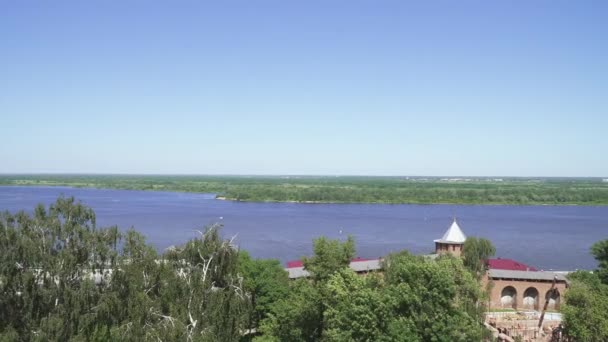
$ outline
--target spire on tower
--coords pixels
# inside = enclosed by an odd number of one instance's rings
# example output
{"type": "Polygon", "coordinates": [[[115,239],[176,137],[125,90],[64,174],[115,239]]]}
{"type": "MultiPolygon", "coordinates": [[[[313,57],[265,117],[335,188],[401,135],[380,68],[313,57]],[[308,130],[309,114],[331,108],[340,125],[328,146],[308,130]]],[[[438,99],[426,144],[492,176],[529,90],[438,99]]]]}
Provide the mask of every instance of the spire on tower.
{"type": "Polygon", "coordinates": [[[465,234],[462,231],[458,224],[455,216],[454,215],[452,224],[444,234],[441,239],[435,240],[433,241],[441,243],[446,243],[461,244],[465,242],[466,238],[465,234]]]}

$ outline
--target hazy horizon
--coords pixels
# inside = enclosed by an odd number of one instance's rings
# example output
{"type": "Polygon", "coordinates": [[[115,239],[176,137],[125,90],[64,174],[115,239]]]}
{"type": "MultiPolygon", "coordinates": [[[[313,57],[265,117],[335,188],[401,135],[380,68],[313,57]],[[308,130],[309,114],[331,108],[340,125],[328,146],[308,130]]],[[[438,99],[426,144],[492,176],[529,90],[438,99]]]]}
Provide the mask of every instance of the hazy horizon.
{"type": "Polygon", "coordinates": [[[224,176],[229,177],[329,177],[366,177],[389,178],[447,178],[464,179],[468,178],[487,179],[498,179],[502,178],[511,179],[596,179],[600,180],[604,179],[608,179],[607,176],[544,176],[540,175],[522,176],[496,175],[409,175],[387,174],[383,175],[375,174],[250,174],[228,173],[221,174],[219,173],[214,174],[192,173],[97,173],[67,172],[48,172],[32,173],[24,172],[18,173],[4,172],[0,172],[0,176],[99,176],[167,176],[220,177],[224,176]]]}

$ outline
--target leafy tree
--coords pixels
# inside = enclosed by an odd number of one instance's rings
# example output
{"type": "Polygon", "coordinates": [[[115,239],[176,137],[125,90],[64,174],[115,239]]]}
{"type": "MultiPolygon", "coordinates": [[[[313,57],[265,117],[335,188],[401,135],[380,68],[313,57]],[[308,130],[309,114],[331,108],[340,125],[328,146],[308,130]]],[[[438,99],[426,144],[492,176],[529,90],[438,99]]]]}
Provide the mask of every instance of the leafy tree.
{"type": "Polygon", "coordinates": [[[464,266],[461,260],[448,255],[440,257],[435,261],[413,256],[406,252],[389,255],[385,262],[385,277],[387,285],[387,290],[393,309],[393,316],[396,321],[390,324],[394,329],[403,324],[407,331],[398,330],[402,333],[414,331],[417,337],[413,340],[428,341],[467,341],[480,340],[484,331],[481,327],[481,314],[477,308],[480,297],[480,290],[479,283],[464,266]]]}
{"type": "Polygon", "coordinates": [[[289,281],[288,274],[284,269],[279,261],[275,259],[252,259],[246,251],[239,252],[239,272],[244,278],[244,289],[250,294],[253,307],[250,325],[250,327],[256,327],[261,319],[267,318],[273,304],[282,299],[286,298],[289,292],[289,281]]]}
{"type": "Polygon", "coordinates": [[[323,296],[319,287],[312,283],[307,279],[299,279],[293,282],[287,297],[277,302],[272,306],[272,310],[268,317],[262,321],[261,330],[264,334],[264,336],[254,341],[283,341],[287,342],[304,341],[319,341],[323,330],[323,315],[324,303],[323,296]]]}
{"type": "Polygon", "coordinates": [[[468,237],[465,242],[463,248],[463,259],[465,267],[479,277],[486,271],[487,261],[490,257],[494,256],[496,251],[491,241],[484,238],[468,237]]]}
{"type": "Polygon", "coordinates": [[[607,240],[597,241],[591,248],[591,252],[595,258],[598,262],[598,267],[597,271],[598,275],[604,284],[608,284],[608,238],[607,240]]]}
{"type": "Polygon", "coordinates": [[[565,303],[561,308],[564,318],[565,334],[576,341],[608,341],[608,285],[601,282],[599,277],[595,274],[583,271],[578,271],[568,277],[571,279],[571,285],[565,295],[565,303]]]}
{"type": "Polygon", "coordinates": [[[37,340],[59,339],[65,340],[81,331],[91,331],[91,301],[98,299],[104,288],[94,286],[92,272],[98,272],[101,267],[111,269],[116,256],[112,246],[116,246],[119,235],[115,227],[101,230],[96,229],[94,212],[71,198],[60,198],[47,209],[42,206],[37,206],[32,217],[23,212],[13,215],[4,212],[0,221],[0,229],[4,233],[0,238],[3,252],[0,257],[1,284],[0,332],[5,329],[17,331],[22,339],[37,340]]]}
{"type": "Polygon", "coordinates": [[[303,279],[293,282],[287,297],[276,302],[273,306],[268,318],[263,321],[261,328],[265,335],[265,339],[271,338],[280,341],[318,341],[323,336],[324,326],[324,314],[327,307],[327,299],[330,294],[325,288],[325,284],[333,274],[342,270],[348,269],[350,262],[355,254],[354,238],[350,237],[344,242],[321,237],[313,241],[313,256],[309,258],[304,258],[304,268],[311,273],[311,279],[303,279]]]}
{"type": "Polygon", "coordinates": [[[384,263],[385,270],[384,277],[377,274],[358,275],[348,268],[343,267],[328,275],[327,279],[319,281],[301,279],[295,282],[287,298],[277,302],[268,318],[262,322],[263,335],[258,341],[468,341],[481,340],[484,332],[481,323],[481,313],[478,307],[480,292],[479,283],[465,267],[460,259],[449,256],[442,257],[436,260],[429,260],[404,252],[388,256],[384,263]]]}
{"type": "Polygon", "coordinates": [[[569,290],[565,293],[565,304],[562,308],[565,330],[566,335],[577,341],[604,341],[608,340],[608,240],[604,240],[595,243],[591,248],[591,252],[599,263],[597,271],[592,273],[583,271],[578,271],[568,276],[571,282],[569,290]]]}
{"type": "MultiPolygon", "coordinates": [[[[390,304],[381,288],[381,278],[367,277],[361,277],[350,269],[343,269],[334,274],[327,283],[325,287],[328,292],[325,315],[325,330],[323,336],[326,341],[380,341],[387,336],[392,314],[390,304]]],[[[413,336],[409,334],[404,336],[413,336]]]]}
{"type": "Polygon", "coordinates": [[[220,226],[212,226],[197,238],[162,255],[145,242],[145,237],[133,230],[121,234],[116,227],[98,229],[95,224],[95,212],[71,198],[60,198],[47,209],[39,205],[31,216],[23,212],[13,215],[5,213],[0,215],[0,286],[0,339],[31,341],[82,340],[105,341],[110,340],[133,341],[183,340],[200,341],[239,341],[247,325],[250,307],[250,298],[244,289],[238,270],[238,250],[227,240],[223,240],[219,234],[220,226]]]}
{"type": "Polygon", "coordinates": [[[243,278],[238,273],[238,251],[231,241],[222,239],[220,233],[221,225],[215,225],[208,228],[199,238],[191,240],[181,248],[174,249],[166,257],[167,262],[172,265],[181,281],[177,282],[183,295],[178,315],[187,327],[187,335],[189,339],[197,337],[202,341],[238,341],[247,327],[250,307],[250,298],[243,286],[243,278]]]}
{"type": "Polygon", "coordinates": [[[304,269],[310,272],[312,278],[316,281],[325,281],[334,273],[339,270],[348,267],[355,254],[355,245],[353,236],[349,236],[345,242],[341,242],[338,240],[332,240],[322,237],[315,239],[313,245],[314,256],[310,258],[303,257],[304,269]]]}

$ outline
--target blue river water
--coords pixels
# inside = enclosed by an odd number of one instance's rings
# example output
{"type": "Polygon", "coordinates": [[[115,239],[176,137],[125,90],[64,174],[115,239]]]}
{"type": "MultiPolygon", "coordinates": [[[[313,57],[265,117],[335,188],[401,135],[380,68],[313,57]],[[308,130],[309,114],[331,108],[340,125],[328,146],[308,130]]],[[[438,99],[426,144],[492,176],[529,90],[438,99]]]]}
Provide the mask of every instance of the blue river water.
{"type": "Polygon", "coordinates": [[[416,254],[433,252],[433,240],[441,237],[455,216],[466,235],[489,238],[496,245],[498,257],[511,258],[542,269],[570,270],[595,268],[596,264],[588,249],[596,241],[608,238],[608,206],[522,206],[484,205],[395,205],[373,204],[316,204],[239,202],[216,200],[212,194],[202,194],[60,187],[34,187],[0,186],[0,211],[16,212],[20,210],[31,212],[38,203],[49,205],[60,195],[73,196],[96,211],[98,227],[117,225],[123,230],[133,227],[144,234],[151,243],[160,251],[171,245],[178,245],[197,235],[195,230],[216,222],[224,224],[223,233],[226,237],[237,236],[235,241],[255,257],[276,258],[283,262],[312,254],[312,240],[319,236],[343,239],[349,234],[356,238],[357,254],[362,257],[379,257],[395,251],[406,249],[416,254]]]}

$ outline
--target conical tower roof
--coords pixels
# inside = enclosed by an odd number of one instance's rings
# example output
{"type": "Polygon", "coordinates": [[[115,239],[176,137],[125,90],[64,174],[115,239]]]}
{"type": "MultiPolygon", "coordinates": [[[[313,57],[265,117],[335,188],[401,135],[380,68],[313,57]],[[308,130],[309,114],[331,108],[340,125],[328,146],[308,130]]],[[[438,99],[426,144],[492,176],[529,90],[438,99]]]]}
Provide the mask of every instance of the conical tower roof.
{"type": "Polygon", "coordinates": [[[458,244],[462,244],[465,242],[466,238],[465,234],[462,231],[456,221],[455,218],[451,225],[442,237],[443,238],[434,241],[434,242],[445,243],[458,244]]]}

